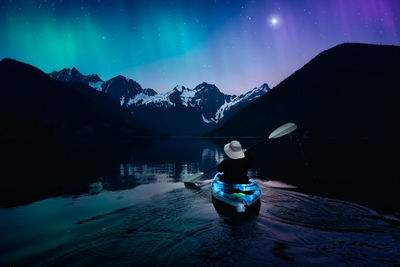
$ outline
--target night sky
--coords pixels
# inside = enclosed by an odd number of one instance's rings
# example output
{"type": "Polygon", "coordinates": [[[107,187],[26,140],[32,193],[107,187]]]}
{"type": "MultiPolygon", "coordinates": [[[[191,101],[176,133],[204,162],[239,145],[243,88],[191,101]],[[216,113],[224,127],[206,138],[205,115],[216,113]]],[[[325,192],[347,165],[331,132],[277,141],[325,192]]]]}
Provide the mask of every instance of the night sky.
{"type": "Polygon", "coordinates": [[[150,1],[66,1],[28,1],[0,0],[0,58],[9,57],[37,66],[46,72],[74,66],[84,74],[97,73],[104,80],[120,74],[136,80],[144,87],[152,88],[159,92],[170,90],[178,84],[192,88],[203,81],[215,84],[225,93],[241,93],[267,82],[272,88],[323,50],[344,42],[355,42],[400,45],[400,0],[352,0],[222,1],[218,0],[150,1]]]}

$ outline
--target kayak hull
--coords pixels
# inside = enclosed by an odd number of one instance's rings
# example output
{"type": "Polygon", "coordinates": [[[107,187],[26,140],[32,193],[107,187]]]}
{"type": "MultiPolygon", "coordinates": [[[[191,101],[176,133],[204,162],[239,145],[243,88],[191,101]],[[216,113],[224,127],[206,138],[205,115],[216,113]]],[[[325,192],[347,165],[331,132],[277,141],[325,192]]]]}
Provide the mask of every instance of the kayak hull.
{"type": "Polygon", "coordinates": [[[247,208],[259,202],[261,192],[257,184],[254,179],[249,179],[250,183],[248,184],[233,184],[222,182],[219,178],[220,175],[223,175],[223,173],[217,173],[214,177],[212,184],[212,194],[213,198],[229,206],[233,207],[236,211],[240,213],[245,212],[247,208]]]}

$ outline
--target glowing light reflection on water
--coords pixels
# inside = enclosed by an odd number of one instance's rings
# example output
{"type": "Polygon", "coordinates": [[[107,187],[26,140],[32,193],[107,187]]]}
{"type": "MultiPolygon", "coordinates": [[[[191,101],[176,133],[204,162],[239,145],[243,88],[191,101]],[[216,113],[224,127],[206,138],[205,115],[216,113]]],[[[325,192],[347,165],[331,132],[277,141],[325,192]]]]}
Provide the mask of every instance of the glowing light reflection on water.
{"type": "MultiPolygon", "coordinates": [[[[181,181],[186,176],[211,167],[224,158],[222,148],[211,143],[203,143],[192,150],[191,155],[177,153],[168,158],[156,159],[143,157],[143,151],[135,152],[130,161],[119,163],[114,174],[101,176],[87,185],[87,193],[70,196],[55,196],[23,206],[0,209],[0,265],[18,264],[65,265],[112,265],[121,264],[132,265],[215,264],[230,265],[248,264],[263,265],[267,262],[272,265],[298,264],[371,265],[400,264],[400,229],[397,221],[383,216],[371,209],[350,202],[295,192],[296,187],[279,180],[262,179],[258,170],[251,171],[250,176],[255,177],[262,190],[261,207],[256,213],[243,216],[228,216],[218,212],[211,201],[210,183],[213,174],[204,177],[195,188],[186,188],[181,181]]],[[[188,144],[193,145],[193,140],[188,139],[188,144]]],[[[165,151],[165,147],[161,147],[160,152],[165,151]]],[[[155,155],[157,149],[153,147],[155,155]]]]}

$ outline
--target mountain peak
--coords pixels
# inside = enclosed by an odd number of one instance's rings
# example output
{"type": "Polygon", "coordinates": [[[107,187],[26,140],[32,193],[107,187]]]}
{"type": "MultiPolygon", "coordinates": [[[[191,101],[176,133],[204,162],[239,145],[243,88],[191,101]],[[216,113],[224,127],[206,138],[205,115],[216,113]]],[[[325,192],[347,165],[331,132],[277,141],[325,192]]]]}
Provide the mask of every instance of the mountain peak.
{"type": "Polygon", "coordinates": [[[251,95],[259,94],[259,93],[263,94],[269,91],[270,90],[271,90],[267,83],[262,84],[261,86],[253,88],[252,90],[242,95],[248,95],[253,94],[251,95]]]}
{"type": "Polygon", "coordinates": [[[207,88],[216,87],[215,84],[210,84],[206,82],[202,82],[202,83],[195,87],[198,88],[207,88]]]}
{"type": "Polygon", "coordinates": [[[9,58],[6,57],[4,58],[0,61],[0,63],[4,64],[15,63],[19,61],[9,58]]]}
{"type": "Polygon", "coordinates": [[[121,75],[118,75],[114,77],[109,80],[128,80],[125,76],[121,75]]]}
{"type": "Polygon", "coordinates": [[[96,74],[91,74],[87,76],[90,81],[93,82],[100,82],[103,80],[96,74]]]}
{"type": "Polygon", "coordinates": [[[364,43],[349,42],[346,42],[339,44],[325,51],[333,50],[344,49],[358,49],[362,48],[371,49],[378,49],[392,47],[397,47],[399,46],[391,45],[374,44],[364,43]]]}
{"type": "Polygon", "coordinates": [[[74,67],[70,70],[70,75],[73,76],[77,76],[77,78],[79,77],[80,79],[83,75],[74,67]]]}
{"type": "MultiPolygon", "coordinates": [[[[189,116],[194,116],[202,118],[202,122],[209,125],[218,123],[224,117],[229,116],[258,97],[264,94],[269,88],[267,84],[264,84],[260,87],[254,89],[240,96],[224,94],[218,88],[215,84],[204,82],[200,83],[194,88],[188,88],[182,85],[177,85],[170,91],[160,94],[151,88],[142,89],[139,83],[122,75],[118,75],[104,82],[95,74],[92,74],[87,76],[83,76],[86,80],[90,79],[89,84],[91,87],[103,92],[110,97],[121,106],[129,109],[132,114],[149,111],[157,113],[160,108],[171,113],[180,112],[184,109],[188,112],[189,116]]],[[[58,80],[64,81],[63,77],[57,76],[58,72],[53,72],[50,76],[56,76],[58,80]]],[[[80,73],[74,68],[68,71],[74,73],[80,73]]],[[[66,72],[67,68],[60,72],[66,72]]],[[[158,114],[157,117],[162,115],[158,114]]]]}
{"type": "Polygon", "coordinates": [[[121,75],[118,75],[103,83],[101,87],[103,92],[107,94],[122,106],[126,106],[129,105],[129,101],[134,99],[139,94],[143,92],[143,89],[140,84],[133,80],[121,75]]]}
{"type": "Polygon", "coordinates": [[[331,68],[333,64],[334,65],[353,64],[366,65],[370,65],[371,62],[375,62],[379,64],[384,64],[386,58],[397,54],[399,46],[389,45],[380,45],[361,43],[342,43],[324,51],[320,53],[304,66],[303,68],[307,66],[314,65],[318,65],[321,67],[331,68]]]}
{"type": "Polygon", "coordinates": [[[179,92],[183,92],[184,90],[189,89],[181,85],[176,85],[173,90],[175,90],[179,92]]]}
{"type": "Polygon", "coordinates": [[[88,85],[89,85],[94,88],[101,91],[101,83],[103,82],[100,77],[96,74],[86,75],[81,74],[75,67],[71,68],[73,69],[65,68],[59,71],[54,71],[49,74],[50,77],[56,80],[64,82],[82,83],[88,85]]]}
{"type": "Polygon", "coordinates": [[[16,78],[21,77],[25,77],[25,80],[34,76],[43,78],[45,75],[47,78],[47,75],[39,69],[29,64],[21,62],[17,60],[9,58],[3,58],[0,62],[0,74],[6,75],[8,78],[11,77],[16,78]]]}
{"type": "Polygon", "coordinates": [[[224,95],[218,88],[215,84],[211,84],[204,82],[198,85],[193,89],[196,91],[198,91],[198,93],[202,92],[207,94],[212,93],[224,95]]]}
{"type": "Polygon", "coordinates": [[[150,88],[147,88],[143,89],[143,94],[150,96],[153,96],[158,94],[156,91],[150,88]]]}

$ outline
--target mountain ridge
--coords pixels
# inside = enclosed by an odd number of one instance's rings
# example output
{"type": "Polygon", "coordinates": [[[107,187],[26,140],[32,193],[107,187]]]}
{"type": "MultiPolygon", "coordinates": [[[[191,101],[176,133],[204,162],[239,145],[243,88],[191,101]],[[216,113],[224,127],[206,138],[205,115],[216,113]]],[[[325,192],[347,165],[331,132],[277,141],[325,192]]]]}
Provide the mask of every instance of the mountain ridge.
{"type": "Polygon", "coordinates": [[[144,125],[132,121],[128,112],[116,104],[103,93],[95,90],[81,83],[76,86],[57,81],[51,78],[46,74],[34,66],[11,59],[7,58],[0,61],[0,80],[2,80],[0,106],[0,116],[3,123],[2,134],[8,138],[13,138],[14,134],[24,139],[37,138],[50,144],[80,143],[85,139],[90,144],[108,138],[109,142],[116,136],[124,136],[150,134],[155,131],[144,125]]]}
{"type": "MultiPolygon", "coordinates": [[[[186,118],[180,115],[182,122],[191,125],[190,130],[174,123],[170,124],[177,128],[173,129],[166,124],[161,128],[168,129],[169,134],[193,134],[198,133],[203,134],[215,127],[230,116],[242,108],[270,90],[269,86],[266,83],[247,92],[238,96],[225,94],[219,90],[219,88],[213,84],[202,82],[194,88],[189,88],[182,85],[177,85],[171,90],[164,93],[157,93],[154,89],[148,88],[143,89],[141,85],[134,80],[120,75],[118,75],[106,81],[100,79],[94,80],[88,78],[98,76],[94,74],[86,76],[81,74],[74,68],[72,69],[64,69],[59,72],[54,71],[48,75],[57,80],[64,82],[75,81],[81,78],[81,82],[88,85],[95,84],[91,87],[108,95],[115,101],[128,110],[137,119],[150,124],[154,121],[165,120],[172,121],[173,115],[165,116],[164,112],[174,113],[179,112],[185,112],[189,114],[186,118]],[[196,120],[194,125],[188,120],[196,120]]],[[[158,122],[152,125],[157,128],[158,122]]]]}
{"type": "Polygon", "coordinates": [[[213,131],[210,135],[219,136],[231,135],[238,136],[251,135],[261,136],[288,121],[296,122],[299,126],[298,134],[308,138],[370,138],[378,136],[400,136],[400,128],[391,122],[395,120],[394,114],[398,114],[400,110],[395,103],[400,100],[400,93],[397,89],[399,83],[398,74],[400,70],[399,64],[395,64],[400,61],[400,46],[393,46],[350,43],[343,43],[322,52],[275,87],[268,93],[253,102],[234,115],[218,128],[213,131]],[[262,129],[259,125],[263,125],[262,129]]]}

